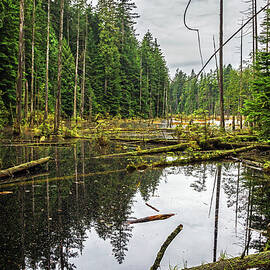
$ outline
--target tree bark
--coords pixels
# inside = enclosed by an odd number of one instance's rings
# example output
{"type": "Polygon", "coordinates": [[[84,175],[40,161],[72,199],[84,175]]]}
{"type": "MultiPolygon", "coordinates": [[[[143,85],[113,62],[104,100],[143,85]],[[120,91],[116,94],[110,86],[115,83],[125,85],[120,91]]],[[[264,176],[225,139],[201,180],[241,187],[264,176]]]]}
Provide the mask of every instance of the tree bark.
{"type": "Polygon", "coordinates": [[[167,248],[170,244],[175,238],[182,230],[183,229],[183,225],[182,224],[178,226],[176,226],[178,227],[174,230],[163,244],[160,249],[160,250],[157,255],[156,259],[153,265],[150,269],[151,270],[157,270],[159,268],[160,264],[161,261],[167,248]]]}
{"type": "Polygon", "coordinates": [[[64,5],[64,0],[61,0],[60,5],[60,25],[59,40],[58,59],[58,66],[57,85],[57,94],[55,110],[54,125],[54,132],[57,133],[59,129],[60,121],[60,116],[61,88],[61,83],[62,63],[62,50],[63,30],[63,25],[64,5]]]}
{"type": "Polygon", "coordinates": [[[21,105],[22,99],[22,93],[23,73],[23,48],[24,28],[24,0],[20,0],[20,16],[19,37],[19,42],[18,63],[18,74],[17,78],[16,97],[16,119],[14,129],[14,133],[20,134],[21,130],[21,115],[22,103],[21,105]]]}
{"type": "Polygon", "coordinates": [[[47,40],[46,57],[46,76],[45,93],[45,111],[44,120],[46,120],[48,116],[48,103],[49,79],[49,57],[50,39],[50,0],[48,0],[48,11],[47,28],[47,40]]]}
{"type": "Polygon", "coordinates": [[[219,68],[220,72],[219,75],[219,79],[220,97],[220,128],[225,129],[224,109],[224,103],[223,84],[223,0],[220,0],[220,40],[220,46],[219,61],[220,59],[219,68]]]}
{"type": "Polygon", "coordinates": [[[76,55],[76,59],[75,74],[75,78],[74,95],[73,113],[73,118],[76,119],[77,119],[77,94],[78,76],[78,68],[79,50],[79,32],[80,28],[79,23],[80,23],[79,18],[80,13],[79,6],[77,12],[78,12],[77,23],[77,38],[76,55]]]}
{"type": "Polygon", "coordinates": [[[30,125],[33,126],[34,122],[33,116],[34,110],[34,72],[35,50],[35,17],[36,7],[35,0],[33,0],[33,6],[32,23],[32,51],[31,76],[31,88],[30,105],[30,125]]]}
{"type": "Polygon", "coordinates": [[[88,29],[88,18],[87,9],[85,10],[86,16],[86,22],[85,39],[84,49],[83,60],[83,74],[82,81],[81,98],[81,103],[80,114],[82,120],[83,118],[84,111],[85,95],[85,82],[86,64],[86,59],[87,47],[88,29]]]}
{"type": "Polygon", "coordinates": [[[20,172],[25,171],[38,165],[40,165],[49,161],[50,159],[50,157],[45,157],[47,158],[42,158],[38,160],[36,160],[22,164],[12,167],[8,169],[2,170],[0,172],[0,178],[3,178],[11,176],[15,174],[16,173],[20,172]]]}

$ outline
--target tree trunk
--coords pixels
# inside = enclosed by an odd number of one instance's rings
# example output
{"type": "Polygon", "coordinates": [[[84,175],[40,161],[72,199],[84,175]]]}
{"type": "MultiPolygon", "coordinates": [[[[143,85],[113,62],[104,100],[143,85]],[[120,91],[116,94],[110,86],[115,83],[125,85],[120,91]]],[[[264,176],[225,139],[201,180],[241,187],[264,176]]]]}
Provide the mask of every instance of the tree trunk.
{"type": "Polygon", "coordinates": [[[220,128],[225,129],[224,109],[224,104],[223,85],[223,0],[220,0],[220,51],[219,55],[220,61],[219,65],[220,65],[219,83],[220,93],[220,128]]]}
{"type": "Polygon", "coordinates": [[[84,111],[85,95],[85,81],[86,65],[86,61],[87,45],[88,31],[87,26],[88,28],[88,19],[87,8],[86,11],[86,22],[85,39],[84,49],[83,60],[83,74],[82,81],[81,98],[81,105],[80,114],[82,120],[83,118],[84,111]]]}
{"type": "Polygon", "coordinates": [[[48,116],[48,103],[49,79],[49,54],[50,36],[50,0],[48,0],[48,12],[47,29],[47,40],[46,57],[46,76],[45,93],[45,111],[44,120],[46,120],[48,116]]]}
{"type": "Polygon", "coordinates": [[[64,5],[64,0],[61,0],[60,5],[60,26],[59,39],[58,58],[58,67],[57,86],[57,94],[55,110],[54,127],[54,132],[58,132],[60,123],[60,116],[61,88],[61,83],[62,63],[62,50],[63,30],[63,25],[64,5]]]}
{"type": "Polygon", "coordinates": [[[76,59],[75,74],[75,78],[74,95],[73,113],[73,118],[76,119],[77,119],[77,94],[78,76],[78,68],[79,50],[79,32],[80,28],[79,23],[79,17],[80,13],[79,6],[77,12],[78,12],[77,23],[77,40],[76,55],[76,59]]]}
{"type": "Polygon", "coordinates": [[[14,132],[18,134],[20,134],[21,130],[21,113],[22,103],[21,105],[22,99],[22,93],[23,73],[23,51],[24,21],[24,0],[20,0],[20,16],[19,37],[19,42],[18,63],[18,74],[17,78],[16,99],[16,120],[14,128],[14,132]]]}
{"type": "Polygon", "coordinates": [[[142,53],[141,51],[140,64],[140,98],[139,102],[140,106],[140,113],[142,110],[142,74],[143,70],[142,65],[142,53]]]}
{"type": "MultiPolygon", "coordinates": [[[[240,47],[240,92],[239,105],[239,109],[241,109],[243,105],[243,101],[242,97],[243,93],[243,29],[241,30],[240,47]]],[[[241,131],[243,127],[243,118],[241,112],[240,113],[240,127],[241,131]]],[[[243,26],[243,22],[242,20],[242,24],[243,26]]]]}
{"type": "Polygon", "coordinates": [[[30,105],[30,126],[32,127],[34,123],[33,115],[34,111],[34,75],[34,71],[35,65],[34,67],[35,55],[35,17],[36,7],[35,0],[33,0],[33,5],[32,22],[32,56],[31,73],[31,95],[30,100],[31,98],[30,105]]]}

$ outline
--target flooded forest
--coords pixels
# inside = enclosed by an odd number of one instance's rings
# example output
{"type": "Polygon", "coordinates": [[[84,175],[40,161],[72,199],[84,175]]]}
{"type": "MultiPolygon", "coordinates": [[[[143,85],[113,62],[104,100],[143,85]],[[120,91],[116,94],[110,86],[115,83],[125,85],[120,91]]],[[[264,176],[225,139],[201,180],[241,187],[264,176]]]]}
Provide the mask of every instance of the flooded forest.
{"type": "Polygon", "coordinates": [[[0,6],[0,270],[68,269],[153,270],[269,269],[270,265],[270,58],[270,1],[251,0],[245,3],[246,11],[241,25],[236,26],[226,41],[224,33],[224,0],[218,1],[218,43],[214,45],[214,54],[207,59],[203,59],[199,30],[190,26],[187,18],[192,0],[181,2],[181,18],[186,31],[197,31],[200,67],[198,72],[193,67],[189,75],[178,65],[173,77],[170,73],[172,68],[158,40],[149,30],[139,38],[136,25],[141,15],[137,9],[138,0],[100,0],[92,2],[84,0],[2,0],[0,6]],[[223,49],[236,36],[239,42],[239,65],[228,64],[223,49]],[[253,44],[245,59],[246,44],[253,44]],[[211,60],[216,63],[214,69],[208,67],[211,60]]]}

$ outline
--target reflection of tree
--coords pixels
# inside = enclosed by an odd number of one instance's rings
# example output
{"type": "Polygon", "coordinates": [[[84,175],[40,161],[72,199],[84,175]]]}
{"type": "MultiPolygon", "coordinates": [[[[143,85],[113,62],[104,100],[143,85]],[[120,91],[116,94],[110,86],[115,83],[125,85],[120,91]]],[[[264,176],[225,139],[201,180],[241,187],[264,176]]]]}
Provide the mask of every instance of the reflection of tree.
{"type": "Polygon", "coordinates": [[[198,180],[197,180],[193,183],[190,185],[195,191],[199,192],[206,191],[206,181],[207,177],[206,172],[207,167],[205,163],[202,166],[202,168],[198,176],[198,180]]]}
{"type": "MultiPolygon", "coordinates": [[[[124,172],[106,175],[75,177],[79,174],[100,171],[113,170],[126,167],[127,163],[126,159],[116,160],[106,160],[90,159],[96,154],[88,141],[75,148],[59,148],[55,147],[33,148],[33,157],[49,155],[54,157],[55,162],[50,162],[47,166],[51,176],[44,176],[44,184],[37,185],[33,182],[29,185],[13,189],[14,195],[0,197],[0,242],[0,265],[7,265],[7,269],[29,268],[52,269],[75,269],[75,266],[71,263],[71,259],[77,256],[83,250],[83,246],[88,230],[94,228],[100,237],[109,240],[112,245],[112,250],[118,262],[122,263],[126,254],[128,242],[132,234],[132,227],[125,222],[132,213],[133,200],[138,188],[145,197],[149,198],[149,193],[154,192],[159,182],[159,177],[163,171],[159,170],[140,173],[128,174],[124,172]],[[49,178],[65,175],[74,175],[74,179],[55,182],[49,182],[49,178]]],[[[22,162],[30,158],[30,152],[25,148],[22,162]]],[[[14,160],[17,156],[7,152],[3,154],[14,160]]],[[[13,161],[10,163],[19,163],[13,161]]]]}

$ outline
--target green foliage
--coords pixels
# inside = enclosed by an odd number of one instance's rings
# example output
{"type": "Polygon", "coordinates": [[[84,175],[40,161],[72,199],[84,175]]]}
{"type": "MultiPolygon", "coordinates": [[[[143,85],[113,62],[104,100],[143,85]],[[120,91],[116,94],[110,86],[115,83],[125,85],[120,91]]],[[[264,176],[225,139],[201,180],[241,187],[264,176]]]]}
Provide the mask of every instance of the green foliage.
{"type": "Polygon", "coordinates": [[[270,139],[270,54],[268,49],[269,43],[269,38],[270,34],[269,31],[265,31],[265,28],[269,29],[269,10],[267,10],[265,20],[263,24],[264,30],[261,34],[260,40],[263,48],[257,53],[256,58],[256,63],[254,67],[255,71],[254,78],[252,82],[252,91],[251,96],[247,99],[245,103],[244,112],[247,116],[249,122],[253,123],[253,124],[258,131],[262,138],[266,139],[270,139]]]}
{"type": "MultiPolygon", "coordinates": [[[[61,89],[61,117],[70,118],[73,112],[73,93],[75,81],[75,66],[77,23],[78,14],[80,18],[79,41],[78,92],[77,99],[78,107],[81,103],[81,92],[84,49],[85,42],[87,42],[86,53],[84,116],[93,116],[99,113],[108,113],[113,116],[128,117],[142,116],[147,117],[164,116],[166,103],[165,98],[168,85],[168,71],[164,58],[157,42],[148,30],[141,44],[137,39],[134,26],[139,15],[135,12],[136,6],[132,0],[106,1],[100,0],[96,9],[91,5],[87,5],[85,1],[65,1],[62,62],[61,89]]],[[[24,41],[24,78],[22,98],[23,111],[28,107],[28,115],[24,115],[25,119],[29,116],[30,107],[40,112],[45,110],[45,100],[47,33],[47,19],[48,1],[35,0],[35,18],[33,22],[34,2],[29,0],[25,0],[24,41]],[[35,28],[34,45],[34,80],[33,101],[31,97],[32,65],[32,33],[35,28]],[[28,102],[25,101],[26,93],[28,102]]],[[[3,0],[0,5],[0,91],[2,100],[1,107],[6,122],[7,117],[11,122],[15,114],[18,47],[19,21],[19,1],[9,0],[3,0]]],[[[58,43],[60,23],[59,16],[60,8],[59,1],[51,1],[50,30],[48,103],[49,113],[54,113],[57,85],[58,63],[58,43]]]]}

